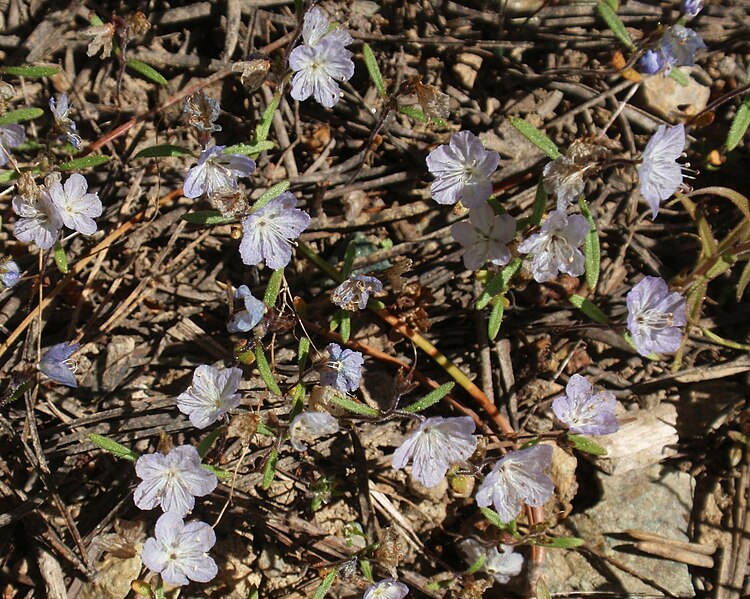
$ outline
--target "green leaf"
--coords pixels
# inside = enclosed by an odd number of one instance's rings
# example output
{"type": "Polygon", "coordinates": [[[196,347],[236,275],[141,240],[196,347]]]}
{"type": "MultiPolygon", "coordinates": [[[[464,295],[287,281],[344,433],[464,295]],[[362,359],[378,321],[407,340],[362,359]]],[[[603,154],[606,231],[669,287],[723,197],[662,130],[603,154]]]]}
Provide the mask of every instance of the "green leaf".
{"type": "Polygon", "coordinates": [[[441,385],[419,400],[403,408],[402,411],[409,413],[416,413],[426,409],[437,403],[450,393],[454,386],[455,382],[449,382],[441,385]]]}
{"type": "Polygon", "coordinates": [[[182,215],[181,219],[193,224],[211,226],[223,225],[231,223],[237,220],[235,217],[226,217],[216,210],[205,210],[186,213],[182,215]]]}
{"type": "Polygon", "coordinates": [[[232,473],[221,468],[216,467],[208,464],[202,464],[201,466],[206,470],[213,473],[218,479],[223,480],[227,480],[233,477],[232,473]]]}
{"type": "Polygon", "coordinates": [[[275,305],[279,294],[284,277],[284,267],[274,270],[269,279],[264,295],[263,302],[267,307],[271,307],[275,305]]]}
{"type": "Polygon", "coordinates": [[[568,549],[579,547],[585,544],[585,540],[575,537],[549,537],[542,539],[538,539],[532,543],[549,548],[568,549]]]}
{"type": "Polygon", "coordinates": [[[357,248],[357,244],[355,240],[351,239],[347,245],[344,256],[343,265],[340,272],[342,277],[347,278],[351,275],[353,268],[354,261],[356,257],[357,248]]]}
{"type": "Polygon", "coordinates": [[[311,599],[324,599],[331,587],[337,575],[337,569],[332,569],[325,577],[314,593],[311,599]]]}
{"type": "Polygon", "coordinates": [[[264,192],[258,199],[253,206],[250,212],[254,212],[260,209],[266,205],[272,200],[280,195],[289,189],[290,185],[289,181],[284,180],[273,185],[264,192]]]}
{"type": "Polygon", "coordinates": [[[267,490],[269,489],[273,481],[275,475],[276,467],[278,460],[278,452],[274,447],[269,455],[264,466],[262,481],[262,489],[267,490]]]}
{"type": "Polygon", "coordinates": [[[246,144],[239,144],[227,147],[224,151],[225,154],[242,155],[254,157],[260,154],[261,152],[270,150],[275,148],[276,144],[274,142],[267,140],[246,144]]]}
{"type": "Polygon", "coordinates": [[[279,91],[274,96],[270,104],[266,108],[263,113],[260,120],[256,126],[254,142],[255,144],[266,141],[271,127],[273,116],[280,102],[281,96],[279,91]]]}
{"type": "Polygon", "coordinates": [[[518,117],[512,116],[509,118],[511,123],[519,132],[553,160],[559,157],[560,153],[557,147],[551,139],[543,132],[527,121],[518,117]]]}
{"type": "Polygon", "coordinates": [[[168,144],[162,144],[145,148],[137,153],[133,158],[136,159],[145,158],[172,157],[188,155],[192,155],[191,151],[185,148],[179,146],[168,144]]]}
{"type": "Polygon", "coordinates": [[[368,417],[376,417],[380,416],[380,411],[371,407],[343,396],[336,395],[331,398],[331,402],[351,412],[368,417]]]}
{"type": "Polygon", "coordinates": [[[375,56],[370,46],[366,42],[363,45],[363,56],[370,78],[377,89],[381,97],[386,97],[387,93],[384,81],[375,56]]]}
{"type": "Polygon", "coordinates": [[[570,441],[574,448],[584,453],[599,456],[606,455],[607,451],[605,448],[591,440],[590,438],[578,435],[568,434],[566,438],[570,441]]]}
{"type": "Polygon", "coordinates": [[[488,321],[488,336],[489,340],[494,340],[499,332],[503,319],[505,304],[505,296],[501,294],[494,300],[494,304],[488,321]]]}
{"type": "MultiPolygon", "coordinates": [[[[552,599],[549,591],[545,581],[543,577],[540,577],[537,583],[536,595],[537,599],[552,599]]],[[[610,3],[615,2],[616,4],[616,0],[611,0],[610,3]]]]}
{"type": "Polygon", "coordinates": [[[69,271],[68,263],[64,248],[62,246],[59,241],[55,243],[53,251],[53,258],[57,268],[63,274],[67,274],[69,271]]]}
{"type": "Polygon", "coordinates": [[[476,308],[480,310],[487,306],[494,297],[498,294],[507,291],[511,280],[520,269],[522,265],[522,258],[515,258],[488,282],[482,293],[476,302],[476,308]]]}
{"type": "Polygon", "coordinates": [[[302,384],[297,384],[291,389],[292,403],[292,408],[290,416],[290,419],[292,419],[304,410],[304,401],[306,394],[306,387],[302,384]]]}
{"type": "Polygon", "coordinates": [[[511,532],[515,530],[515,522],[513,521],[509,523],[503,523],[500,518],[499,514],[490,508],[482,507],[480,509],[485,518],[493,525],[498,528],[505,531],[511,531],[511,532]]]}
{"type": "Polygon", "coordinates": [[[124,446],[104,436],[96,434],[90,434],[86,437],[93,443],[116,457],[126,459],[132,461],[136,461],[140,456],[139,454],[124,446]]]}
{"type": "Polygon", "coordinates": [[[675,67],[670,72],[669,77],[675,81],[679,85],[682,87],[687,87],[689,84],[689,79],[680,69],[675,67]]]}
{"type": "Polygon", "coordinates": [[[18,178],[19,174],[16,170],[8,170],[0,172],[0,183],[4,183],[18,178]]]}
{"type": "Polygon", "coordinates": [[[197,447],[198,454],[202,460],[208,452],[215,441],[225,430],[222,428],[217,428],[206,435],[201,441],[197,447]]]}
{"type": "Polygon", "coordinates": [[[466,570],[465,574],[470,575],[474,574],[480,570],[484,564],[486,559],[486,556],[483,552],[476,561],[466,570]]]}
{"type": "Polygon", "coordinates": [[[727,151],[731,151],[735,149],[745,134],[750,124],[750,95],[745,97],[739,108],[731,124],[725,143],[727,151]]]}
{"type": "Polygon", "coordinates": [[[607,324],[609,321],[606,315],[591,301],[577,294],[574,294],[568,297],[569,302],[591,319],[598,323],[607,324]]]}
{"type": "Polygon", "coordinates": [[[346,310],[341,309],[341,315],[339,320],[340,324],[340,334],[344,343],[348,343],[351,333],[351,320],[350,313],[346,310]]]}
{"type": "Polygon", "coordinates": [[[110,157],[105,155],[92,155],[71,160],[58,165],[57,169],[64,172],[66,171],[81,170],[100,166],[106,163],[110,160],[110,157]]]}
{"type": "Polygon", "coordinates": [[[738,281],[736,292],[736,298],[739,303],[743,295],[745,290],[750,282],[750,261],[748,261],[742,271],[738,281]]]}
{"type": "Polygon", "coordinates": [[[429,119],[421,109],[413,106],[399,106],[399,112],[417,120],[417,121],[425,123],[429,121],[429,119]]]}
{"type": "Polygon", "coordinates": [[[275,381],[269,364],[264,353],[262,344],[258,343],[256,347],[256,364],[260,373],[260,375],[266,386],[273,394],[281,396],[282,392],[275,381]]]}
{"type": "Polygon", "coordinates": [[[368,582],[373,583],[374,579],[373,578],[372,567],[369,560],[365,559],[360,559],[359,564],[363,575],[367,580],[368,582]]]}
{"type": "Polygon", "coordinates": [[[0,73],[8,75],[30,78],[52,77],[61,71],[59,67],[42,66],[22,65],[23,66],[9,66],[0,68],[0,73]]]}
{"type": "Polygon", "coordinates": [[[539,226],[540,224],[546,208],[548,196],[544,188],[543,179],[540,177],[537,187],[531,216],[529,220],[530,223],[535,226],[539,226]]]}
{"type": "Polygon", "coordinates": [[[604,1],[600,1],[597,5],[597,9],[601,17],[619,40],[629,49],[635,49],[635,45],[618,15],[608,3],[604,1]]]}
{"type": "Polygon", "coordinates": [[[19,123],[36,119],[43,116],[44,112],[41,108],[23,108],[17,110],[11,111],[0,117],[0,126],[19,123]]]}
{"type": "Polygon", "coordinates": [[[589,231],[585,238],[584,246],[585,268],[586,280],[590,289],[593,290],[596,286],[598,282],[600,274],[601,256],[599,239],[596,225],[587,203],[582,196],[579,200],[580,208],[589,225],[589,231]]]}
{"type": "Polygon", "coordinates": [[[264,436],[268,436],[273,437],[277,434],[271,429],[261,420],[258,425],[257,433],[264,436]]]}
{"type": "Polygon", "coordinates": [[[138,73],[159,85],[165,86],[168,85],[168,81],[155,69],[151,66],[137,59],[129,59],[127,62],[127,66],[138,73]]]}
{"type": "Polygon", "coordinates": [[[254,584],[251,588],[247,599],[260,599],[259,590],[254,584]]]}
{"type": "Polygon", "coordinates": [[[298,367],[301,373],[305,370],[306,364],[308,359],[311,342],[307,335],[300,338],[298,350],[298,367]]]}

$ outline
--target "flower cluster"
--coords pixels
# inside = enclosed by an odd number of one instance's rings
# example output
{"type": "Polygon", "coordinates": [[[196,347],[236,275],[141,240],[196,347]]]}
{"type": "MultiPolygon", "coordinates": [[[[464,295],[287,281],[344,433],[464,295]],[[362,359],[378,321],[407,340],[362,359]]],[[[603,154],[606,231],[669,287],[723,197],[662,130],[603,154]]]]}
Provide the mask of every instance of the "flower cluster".
{"type": "MultiPolygon", "coordinates": [[[[653,74],[663,71],[668,75],[675,66],[692,66],[695,61],[695,56],[699,50],[705,50],[706,46],[699,34],[691,29],[677,23],[667,29],[655,48],[647,50],[640,59],[639,63],[642,73],[653,74]]],[[[688,10],[695,10],[694,3],[687,7],[688,10]]]]}
{"type": "Polygon", "coordinates": [[[18,195],[13,198],[12,204],[14,212],[20,217],[15,223],[14,234],[16,238],[25,243],[34,243],[41,249],[46,250],[52,248],[58,238],[60,230],[65,226],[85,235],[92,235],[98,229],[94,218],[102,214],[102,205],[97,193],[88,193],[88,183],[84,176],[76,173],[71,175],[63,184],[58,180],[42,188],[38,196],[18,195]]]}
{"type": "Polygon", "coordinates": [[[289,56],[289,66],[295,73],[292,82],[291,97],[302,102],[311,96],[324,107],[331,108],[338,102],[340,95],[339,81],[347,81],[354,75],[354,65],[351,52],[346,50],[346,46],[352,43],[353,39],[344,29],[337,27],[333,28],[323,12],[315,6],[305,14],[302,31],[303,43],[292,51],[289,56]]]}

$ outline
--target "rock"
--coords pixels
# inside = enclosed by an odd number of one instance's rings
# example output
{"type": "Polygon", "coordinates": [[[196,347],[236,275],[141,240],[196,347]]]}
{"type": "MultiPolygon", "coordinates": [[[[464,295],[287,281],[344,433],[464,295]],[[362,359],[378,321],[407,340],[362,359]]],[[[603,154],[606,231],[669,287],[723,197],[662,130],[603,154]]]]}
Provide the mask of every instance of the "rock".
{"type": "MultiPolygon", "coordinates": [[[[654,465],[649,467],[614,476],[599,474],[602,491],[601,499],[596,505],[583,513],[574,515],[563,524],[561,534],[582,537],[590,547],[619,562],[678,597],[691,597],[695,595],[687,565],[638,554],[625,552],[634,544],[614,537],[626,529],[641,529],[673,540],[687,541],[687,524],[692,506],[693,480],[689,474],[654,465]]],[[[577,591],[615,591],[619,593],[654,594],[657,590],[609,563],[584,553],[549,550],[543,575],[551,594],[577,591]]]]}
{"type": "Polygon", "coordinates": [[[659,74],[645,78],[641,86],[640,95],[643,102],[647,108],[662,117],[673,122],[680,122],[697,114],[707,106],[710,97],[709,76],[701,67],[696,66],[692,67],[681,67],[680,71],[684,74],[688,82],[687,86],[682,86],[670,77],[659,74]]]}
{"type": "Polygon", "coordinates": [[[457,63],[453,66],[453,71],[464,89],[468,90],[472,90],[476,81],[477,73],[481,66],[483,61],[482,57],[471,53],[462,53],[457,56],[457,63]]]}

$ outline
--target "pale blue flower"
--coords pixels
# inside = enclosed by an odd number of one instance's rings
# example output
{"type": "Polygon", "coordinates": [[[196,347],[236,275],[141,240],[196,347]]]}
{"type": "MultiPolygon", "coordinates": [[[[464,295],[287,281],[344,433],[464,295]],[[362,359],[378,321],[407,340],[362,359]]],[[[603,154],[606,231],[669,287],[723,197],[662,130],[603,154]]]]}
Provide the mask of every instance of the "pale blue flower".
{"type": "Polygon", "coordinates": [[[426,159],[429,172],[436,178],[431,187],[432,198],[439,204],[450,205],[460,201],[468,208],[476,207],[486,202],[492,192],[491,176],[496,170],[499,164],[500,158],[497,152],[486,150],[479,138],[469,131],[461,131],[452,135],[449,144],[440,146],[431,152],[426,159]]]}
{"type": "Polygon", "coordinates": [[[260,300],[254,297],[249,288],[245,285],[241,285],[235,292],[236,299],[241,299],[244,303],[245,309],[239,311],[234,314],[231,320],[227,325],[228,332],[232,333],[247,332],[253,329],[262,320],[266,310],[265,304],[260,300]]]}
{"type": "Polygon", "coordinates": [[[20,196],[15,196],[12,201],[13,210],[20,218],[15,222],[13,234],[20,241],[24,243],[35,243],[40,249],[47,250],[53,247],[58,238],[59,232],[63,225],[63,221],[59,212],[48,195],[43,193],[36,201],[20,196]]]}
{"type": "Polygon", "coordinates": [[[339,101],[340,89],[337,82],[350,80],[354,73],[354,65],[351,52],[344,48],[354,41],[347,32],[340,28],[330,29],[330,23],[321,10],[315,6],[305,14],[303,26],[303,44],[294,49],[289,56],[289,66],[295,73],[292,83],[291,95],[295,100],[304,101],[312,95],[317,102],[328,108],[332,107],[339,101]]]}
{"type": "Polygon", "coordinates": [[[292,419],[289,429],[290,435],[290,441],[294,449],[298,451],[303,452],[309,448],[303,440],[313,440],[323,436],[337,433],[339,429],[339,424],[335,417],[327,412],[307,411],[303,411],[292,419]]]}
{"type": "Polygon", "coordinates": [[[15,286],[19,280],[21,275],[20,270],[16,262],[9,258],[0,260],[0,284],[6,289],[15,286]]]}
{"type": "Polygon", "coordinates": [[[677,23],[668,28],[659,41],[656,47],[646,51],[639,61],[641,71],[647,74],[654,74],[663,70],[667,75],[674,66],[693,66],[697,52],[706,49],[706,45],[698,33],[677,23]]]}
{"type": "Polygon", "coordinates": [[[59,181],[52,184],[41,194],[50,198],[65,226],[86,235],[92,235],[98,229],[94,218],[101,216],[103,208],[97,193],[88,193],[88,183],[83,175],[75,173],[70,176],[63,185],[59,181]]]}
{"type": "Polygon", "coordinates": [[[383,285],[381,281],[375,277],[366,275],[351,275],[350,277],[335,288],[332,293],[332,300],[334,304],[341,308],[351,311],[362,310],[366,308],[370,295],[374,293],[380,293],[383,289],[383,285]]]}
{"type": "Polygon", "coordinates": [[[658,277],[646,276],[627,293],[626,300],[628,311],[627,326],[636,349],[643,357],[655,353],[672,353],[678,350],[682,341],[682,333],[680,329],[687,321],[685,298],[677,292],[670,293],[666,282],[658,277]]]}
{"type": "Polygon", "coordinates": [[[613,393],[603,390],[595,394],[592,385],[584,376],[573,374],[566,386],[565,394],[557,397],[553,400],[552,409],[556,417],[567,426],[571,433],[590,435],[601,435],[615,433],[620,427],[615,413],[617,405],[617,401],[613,393]]]}
{"type": "Polygon", "coordinates": [[[535,280],[541,283],[554,279],[560,271],[571,276],[579,276],[585,272],[585,262],[583,254],[578,248],[582,245],[589,228],[588,221],[581,215],[575,215],[567,216],[563,211],[553,211],[542,225],[540,232],[532,235],[521,243],[518,248],[519,253],[530,255],[532,273],[535,280]]]}
{"type": "Polygon", "coordinates": [[[704,4],[704,0],[683,0],[682,7],[682,13],[691,18],[696,16],[700,13],[703,8],[704,4]]]}
{"type": "Polygon", "coordinates": [[[553,451],[550,445],[536,445],[523,450],[511,451],[498,461],[492,470],[483,481],[476,495],[477,504],[482,507],[493,505],[502,523],[508,523],[515,519],[524,503],[532,507],[541,507],[549,500],[554,491],[554,483],[544,472],[551,464],[553,451]]]}
{"type": "Polygon", "coordinates": [[[25,140],[25,132],[23,128],[20,124],[9,124],[7,125],[0,126],[0,166],[7,164],[10,158],[10,149],[20,146],[25,140]]]}
{"type": "Polygon", "coordinates": [[[145,541],[141,555],[142,562],[151,571],[160,574],[164,582],[173,585],[182,586],[192,581],[206,583],[213,579],[218,573],[217,565],[207,552],[216,544],[216,536],[212,527],[204,522],[194,521],[185,524],[179,513],[167,512],[158,519],[155,528],[155,537],[150,537],[145,541]]]}
{"type": "Polygon", "coordinates": [[[524,558],[521,554],[515,553],[512,545],[501,544],[502,553],[493,545],[485,545],[471,537],[460,542],[459,546],[466,559],[466,563],[471,566],[484,556],[484,562],[478,571],[485,573],[494,578],[497,583],[504,584],[508,583],[511,578],[519,574],[523,567],[524,558]]]}
{"type": "Polygon", "coordinates": [[[409,591],[408,587],[402,583],[392,579],[385,579],[369,587],[365,592],[362,599],[402,599],[408,595],[409,591]]]}
{"type": "Polygon", "coordinates": [[[328,357],[320,373],[320,381],[322,385],[330,386],[345,394],[352,393],[359,387],[364,359],[362,353],[342,347],[332,342],[326,348],[328,357]]]}
{"type": "Polygon", "coordinates": [[[39,370],[48,377],[58,383],[74,388],[78,386],[75,377],[75,366],[70,358],[73,353],[79,349],[80,344],[76,344],[60,343],[53,346],[44,353],[38,365],[39,370]]]}
{"type": "Polygon", "coordinates": [[[498,266],[502,266],[510,262],[511,254],[507,246],[514,237],[516,230],[516,220],[508,214],[497,215],[487,202],[469,210],[469,219],[455,223],[451,227],[451,235],[464,247],[463,260],[466,269],[476,270],[482,267],[488,261],[498,266]]]}
{"type": "Polygon", "coordinates": [[[70,107],[67,94],[63,93],[58,96],[57,101],[53,96],[49,101],[49,106],[52,112],[54,120],[54,131],[60,140],[66,140],[70,142],[76,150],[80,150],[83,145],[81,137],[77,133],[77,128],[76,124],[69,116],[70,107]]]}
{"type": "Polygon", "coordinates": [[[215,146],[201,152],[197,164],[189,170],[183,185],[184,196],[188,198],[197,198],[205,194],[209,196],[223,190],[235,190],[239,188],[237,178],[250,176],[255,170],[256,164],[251,158],[244,156],[224,153],[226,146],[215,146]]]}
{"type": "Polygon", "coordinates": [[[194,372],[191,385],[188,389],[177,397],[177,406],[180,411],[188,416],[192,424],[197,428],[202,429],[212,424],[222,417],[230,410],[239,406],[241,397],[238,391],[243,372],[238,368],[233,367],[221,370],[209,365],[199,365],[194,372]]]}
{"type": "Polygon", "coordinates": [[[447,418],[431,417],[422,422],[416,430],[394,451],[392,463],[395,469],[404,469],[409,461],[413,461],[412,476],[426,487],[434,487],[442,481],[451,465],[464,462],[474,453],[477,445],[477,439],[473,434],[475,430],[475,423],[469,416],[447,418]]]}
{"type": "Polygon", "coordinates": [[[276,269],[282,268],[288,264],[292,256],[292,242],[309,226],[311,219],[309,215],[302,210],[296,208],[297,200],[290,192],[284,192],[263,207],[250,214],[242,223],[243,236],[239,248],[243,263],[247,265],[256,265],[263,261],[269,268],[276,269]]]}
{"type": "Polygon", "coordinates": [[[142,455],[136,462],[135,468],[137,476],[143,481],[134,490],[134,501],[137,507],[143,510],[149,510],[159,505],[164,512],[172,512],[178,516],[183,517],[195,507],[195,498],[207,495],[215,489],[218,481],[215,475],[202,467],[200,457],[195,447],[188,445],[173,448],[168,454],[157,453],[142,455]]]}
{"type": "Polygon", "coordinates": [[[639,178],[639,188],[642,195],[649,203],[652,213],[652,219],[657,216],[662,202],[670,198],[683,183],[682,166],[675,161],[682,155],[686,141],[683,123],[672,127],[661,125],[648,142],[644,151],[641,164],[637,167],[639,178]]]}

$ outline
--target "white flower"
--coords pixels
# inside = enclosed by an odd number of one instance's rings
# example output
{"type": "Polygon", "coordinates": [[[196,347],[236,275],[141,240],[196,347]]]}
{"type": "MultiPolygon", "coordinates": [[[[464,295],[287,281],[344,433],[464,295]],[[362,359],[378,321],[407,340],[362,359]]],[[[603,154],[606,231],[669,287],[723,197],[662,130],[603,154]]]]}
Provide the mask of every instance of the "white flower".
{"type": "Polygon", "coordinates": [[[385,579],[369,587],[365,592],[362,599],[402,599],[408,595],[409,591],[408,587],[402,583],[392,579],[385,579]]]}
{"type": "Polygon", "coordinates": [[[303,101],[311,96],[323,106],[329,108],[338,103],[340,91],[337,81],[347,81],[354,75],[354,65],[351,52],[344,48],[354,41],[345,30],[338,28],[329,31],[330,23],[319,8],[315,7],[306,13],[303,26],[303,44],[293,50],[289,56],[289,66],[295,73],[292,83],[291,95],[295,100],[303,101]]]}
{"type": "Polygon", "coordinates": [[[230,410],[235,408],[240,404],[241,395],[237,393],[243,372],[238,368],[232,367],[224,370],[220,370],[210,365],[200,365],[194,372],[191,386],[184,392],[177,397],[177,407],[183,413],[189,416],[191,423],[199,429],[203,429],[215,422],[230,410]]]}
{"type": "Polygon", "coordinates": [[[15,196],[12,201],[13,210],[19,217],[14,226],[14,236],[23,243],[35,243],[40,249],[47,250],[53,247],[58,237],[59,232],[63,225],[62,218],[48,194],[42,194],[35,202],[23,196],[15,196]]]}
{"type": "Polygon", "coordinates": [[[338,421],[328,412],[305,411],[294,417],[290,424],[290,441],[295,450],[302,452],[306,451],[308,447],[302,440],[309,440],[323,436],[337,433],[339,429],[338,421]]]}
{"type": "Polygon", "coordinates": [[[458,545],[465,556],[467,564],[472,565],[484,555],[484,563],[478,570],[491,576],[499,583],[504,584],[509,582],[510,578],[519,574],[523,567],[523,556],[513,551],[513,546],[501,544],[502,553],[499,552],[495,546],[487,546],[472,538],[467,538],[458,545]]]}
{"type": "Polygon", "coordinates": [[[215,475],[202,467],[199,454],[193,446],[186,445],[174,448],[166,455],[159,453],[143,455],[136,462],[136,475],[143,480],[134,491],[134,502],[141,510],[148,510],[160,505],[164,512],[173,512],[182,518],[194,508],[196,496],[201,497],[211,493],[216,487],[218,482],[215,475]]]}
{"type": "Polygon", "coordinates": [[[235,190],[239,188],[237,180],[240,177],[246,177],[253,173],[256,167],[255,162],[249,157],[224,153],[226,146],[215,146],[202,152],[196,165],[189,170],[183,185],[183,191],[186,198],[198,198],[204,194],[211,195],[222,190],[235,190]]]}
{"type": "Polygon", "coordinates": [[[188,584],[190,580],[205,583],[213,579],[218,572],[217,565],[207,552],[216,544],[216,537],[213,528],[204,522],[196,521],[185,524],[179,515],[171,511],[162,515],[157,521],[155,528],[155,538],[148,538],[144,544],[141,556],[142,563],[153,572],[158,572],[166,583],[179,586],[188,584]]]}
{"type": "Polygon", "coordinates": [[[96,193],[87,193],[88,184],[84,176],[76,173],[71,175],[63,186],[59,181],[52,184],[42,193],[50,198],[65,226],[86,235],[90,235],[96,232],[97,226],[93,218],[101,215],[103,210],[102,204],[96,193]]]}
{"type": "Polygon", "coordinates": [[[474,453],[478,442],[474,434],[475,424],[470,416],[448,418],[434,417],[426,419],[413,433],[409,435],[393,455],[393,468],[403,469],[409,461],[413,461],[412,476],[426,487],[433,487],[439,484],[452,464],[464,462],[474,453]]]}
{"type": "Polygon", "coordinates": [[[682,155],[686,141],[683,123],[673,127],[661,125],[648,142],[643,153],[642,162],[637,168],[639,176],[639,188],[641,193],[650,205],[653,219],[657,216],[662,201],[668,200],[683,183],[682,166],[675,161],[682,155]]]}
{"type": "Polygon", "coordinates": [[[476,270],[480,268],[488,261],[495,265],[502,266],[508,263],[511,257],[507,244],[515,237],[516,221],[512,216],[506,214],[497,215],[489,204],[485,203],[469,210],[469,220],[455,223],[451,226],[451,234],[465,249],[463,256],[464,265],[467,269],[476,270]]]}
{"type": "Polygon", "coordinates": [[[440,145],[427,156],[426,161],[429,171],[437,179],[432,183],[431,190],[433,199],[440,204],[449,205],[460,201],[468,208],[474,208],[484,203],[492,193],[490,177],[498,167],[500,158],[497,152],[486,150],[479,138],[469,131],[462,131],[452,135],[449,145],[440,145]]]}
{"type": "Polygon", "coordinates": [[[585,262],[583,254],[578,249],[582,244],[589,230],[589,226],[585,218],[580,215],[567,216],[564,212],[554,211],[549,216],[542,226],[540,232],[532,235],[520,244],[517,250],[521,253],[532,255],[531,266],[534,279],[540,283],[548,281],[556,277],[559,271],[574,276],[579,276],[585,272],[585,262]]]}
{"type": "Polygon", "coordinates": [[[0,126],[0,166],[4,166],[9,161],[10,149],[21,145],[25,140],[25,132],[22,126],[18,124],[7,124],[9,125],[0,126]]]}
{"type": "Polygon", "coordinates": [[[672,353],[678,350],[682,342],[682,332],[680,328],[687,323],[686,306],[685,298],[677,292],[670,292],[666,281],[658,277],[646,276],[627,293],[626,300],[628,310],[627,325],[637,351],[645,357],[653,353],[672,353]]]}
{"type": "Polygon", "coordinates": [[[554,490],[554,484],[543,471],[551,465],[553,449],[548,445],[536,445],[529,448],[510,452],[496,463],[493,469],[483,481],[476,495],[477,504],[482,507],[493,505],[502,522],[507,523],[515,519],[524,503],[532,507],[541,507],[551,497],[554,490]]]}
{"type": "Polygon", "coordinates": [[[557,397],[553,400],[552,409],[556,417],[567,426],[571,433],[591,435],[601,435],[614,433],[620,428],[615,412],[617,405],[617,401],[613,393],[606,391],[594,392],[592,384],[583,376],[574,373],[567,384],[565,394],[557,397]]]}

